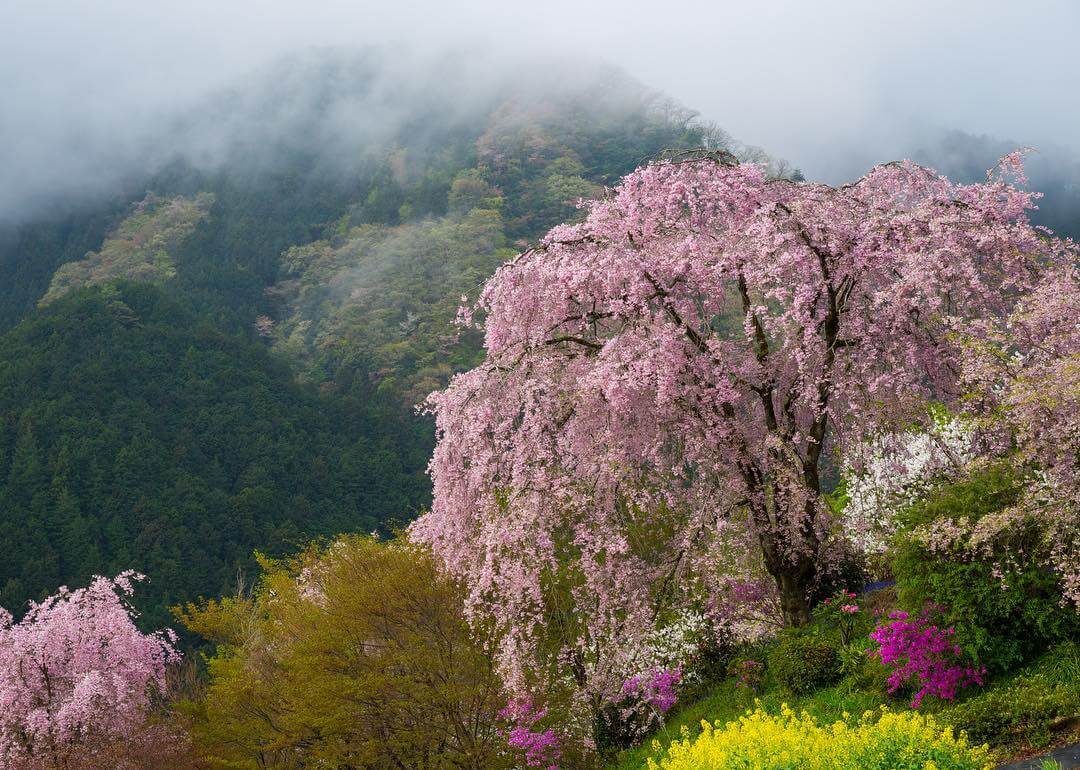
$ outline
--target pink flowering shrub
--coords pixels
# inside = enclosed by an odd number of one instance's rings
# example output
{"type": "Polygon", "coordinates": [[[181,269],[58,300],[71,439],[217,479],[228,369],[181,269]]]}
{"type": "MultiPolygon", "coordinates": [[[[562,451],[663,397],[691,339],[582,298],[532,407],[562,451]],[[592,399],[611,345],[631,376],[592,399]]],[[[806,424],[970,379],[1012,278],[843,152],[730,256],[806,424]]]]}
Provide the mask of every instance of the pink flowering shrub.
{"type": "Polygon", "coordinates": [[[541,767],[550,770],[557,770],[561,753],[559,736],[553,728],[538,729],[538,723],[548,714],[545,708],[537,708],[528,698],[513,698],[499,714],[500,718],[510,723],[506,736],[508,745],[513,749],[522,753],[527,767],[541,767]]]}
{"type": "Polygon", "coordinates": [[[917,709],[928,694],[947,700],[953,700],[962,688],[973,684],[982,685],[985,669],[978,669],[961,664],[961,649],[953,640],[954,628],[942,629],[932,623],[930,613],[926,612],[914,618],[902,610],[889,613],[890,622],[877,627],[869,637],[880,645],[877,654],[882,662],[893,669],[887,680],[889,692],[894,692],[909,684],[919,686],[910,705],[917,709]]]}
{"type": "Polygon", "coordinates": [[[633,698],[663,714],[670,710],[677,700],[676,689],[682,679],[682,672],[680,667],[674,668],[658,668],[644,674],[634,676],[624,682],[622,689],[623,695],[629,698],[633,698]]]}
{"type": "Polygon", "coordinates": [[[136,627],[126,598],[133,593],[133,582],[144,578],[134,572],[125,572],[112,579],[97,576],[88,587],[72,591],[64,587],[41,603],[32,603],[24,618],[16,623],[10,614],[0,608],[0,767],[15,767],[29,757],[42,764],[62,764],[66,757],[79,757],[80,745],[132,739],[145,723],[153,690],[164,691],[167,665],[178,659],[173,632],[142,634],[136,627]]]}
{"type": "MultiPolygon", "coordinates": [[[[602,752],[624,749],[636,745],[651,731],[663,724],[664,716],[678,700],[678,689],[681,684],[698,676],[698,672],[692,668],[685,672],[680,662],[667,665],[654,665],[622,681],[617,694],[609,698],[596,715],[594,734],[596,749],[602,752]]],[[[697,656],[692,656],[685,662],[692,665],[697,656]]]]}
{"type": "Polygon", "coordinates": [[[820,621],[825,627],[838,633],[841,644],[846,645],[853,639],[860,620],[860,608],[856,593],[845,590],[841,590],[832,596],[824,600],[814,611],[815,619],[820,621]]]}

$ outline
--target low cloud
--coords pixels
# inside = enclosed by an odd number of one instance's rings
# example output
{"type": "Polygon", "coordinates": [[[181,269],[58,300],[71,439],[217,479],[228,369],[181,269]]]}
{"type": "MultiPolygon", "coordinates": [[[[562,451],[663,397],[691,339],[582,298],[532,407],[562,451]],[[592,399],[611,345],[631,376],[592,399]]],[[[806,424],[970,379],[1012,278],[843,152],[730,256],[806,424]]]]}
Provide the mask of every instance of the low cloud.
{"type": "Polygon", "coordinates": [[[422,100],[441,107],[440,120],[463,120],[502,83],[552,80],[553,61],[568,61],[556,77],[570,84],[597,61],[609,62],[650,87],[664,91],[739,138],[790,160],[810,177],[835,182],[857,176],[874,163],[929,148],[926,138],[956,129],[1074,156],[1078,149],[1080,58],[1071,53],[1080,34],[1080,6],[1068,0],[930,2],[926,0],[741,3],[552,2],[528,4],[475,0],[461,2],[220,2],[204,0],[167,5],[120,0],[11,0],[0,9],[0,222],[17,221],[59,201],[96,196],[177,153],[205,163],[218,162],[245,142],[253,148],[294,136],[347,156],[361,140],[399,130],[399,119],[422,100]],[[304,91],[302,79],[316,60],[310,51],[329,47],[377,64],[378,87],[337,101],[304,91]],[[274,102],[271,85],[290,97],[274,102]]]}

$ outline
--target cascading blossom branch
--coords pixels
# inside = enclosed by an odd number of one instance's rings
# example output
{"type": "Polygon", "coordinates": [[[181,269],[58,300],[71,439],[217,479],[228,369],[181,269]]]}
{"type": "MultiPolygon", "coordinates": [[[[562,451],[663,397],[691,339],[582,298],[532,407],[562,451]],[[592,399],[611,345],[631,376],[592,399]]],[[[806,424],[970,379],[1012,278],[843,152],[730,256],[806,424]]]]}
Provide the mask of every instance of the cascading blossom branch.
{"type": "Polygon", "coordinates": [[[166,666],[179,659],[172,631],[146,635],[137,630],[125,599],[133,593],[133,583],[144,577],[128,570],[112,579],[96,576],[88,587],[72,590],[65,587],[40,603],[32,603],[26,615],[16,624],[10,614],[0,608],[0,765],[7,767],[27,759],[58,766],[79,755],[81,745],[94,739],[131,740],[147,718],[152,688],[164,691],[166,666]]]}
{"type": "Polygon", "coordinates": [[[725,555],[753,549],[776,586],[781,617],[788,626],[808,622],[810,589],[834,552],[819,476],[825,445],[925,420],[927,399],[950,404],[959,395],[957,331],[979,335],[971,319],[1006,317],[1060,249],[1031,226],[1026,214],[1038,197],[1009,181],[1020,155],[1007,156],[999,174],[985,184],[959,185],[909,162],[887,164],[842,187],[767,178],[762,168],[712,152],[665,159],[636,170],[604,199],[588,203],[585,222],[554,228],[540,243],[497,270],[466,317],[483,320],[486,360],[425,402],[437,421],[437,444],[430,468],[435,490],[431,510],[412,525],[411,538],[426,544],[469,589],[468,614],[501,632],[497,658],[512,690],[562,655],[579,685],[612,700],[665,607],[696,602],[725,555]],[[541,643],[558,613],[568,618],[569,653],[541,643]],[[626,660],[604,661],[610,650],[626,660]],[[574,612],[565,615],[567,590],[574,612]]]}

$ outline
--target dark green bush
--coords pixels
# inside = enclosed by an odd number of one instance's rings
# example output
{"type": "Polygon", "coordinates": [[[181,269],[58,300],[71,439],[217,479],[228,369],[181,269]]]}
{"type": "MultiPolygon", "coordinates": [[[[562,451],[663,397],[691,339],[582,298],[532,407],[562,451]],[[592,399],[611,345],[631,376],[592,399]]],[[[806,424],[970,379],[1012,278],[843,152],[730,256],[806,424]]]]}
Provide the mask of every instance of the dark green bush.
{"type": "Polygon", "coordinates": [[[1049,734],[1051,724],[1056,717],[1068,715],[1070,704],[1076,705],[1065,688],[1060,686],[1011,688],[989,693],[958,705],[950,715],[950,720],[957,728],[965,731],[973,742],[999,741],[1009,737],[1039,742],[1038,739],[1049,734]]]}
{"type": "Polygon", "coordinates": [[[841,675],[845,683],[865,693],[872,693],[884,700],[887,696],[887,682],[889,671],[880,661],[875,652],[877,646],[866,637],[861,637],[853,642],[838,649],[841,675]]]}
{"type": "Polygon", "coordinates": [[[841,662],[836,642],[825,637],[796,631],[790,631],[781,635],[776,646],[768,653],[767,668],[769,674],[777,684],[797,695],[807,694],[839,680],[841,673],[841,662]]]}
{"type": "Polygon", "coordinates": [[[687,667],[682,691],[680,698],[690,701],[703,697],[713,688],[728,678],[730,666],[739,649],[735,643],[725,639],[718,639],[708,634],[701,644],[697,654],[687,667]]]}
{"type": "Polygon", "coordinates": [[[1018,675],[943,711],[940,716],[945,721],[966,732],[973,742],[1046,744],[1056,728],[1061,727],[1080,716],[1080,645],[1066,642],[1018,675]]]}
{"type": "MultiPolygon", "coordinates": [[[[970,657],[994,672],[1003,672],[1025,662],[1061,639],[1071,638],[1080,631],[1080,617],[1075,611],[1062,606],[1059,577],[1031,559],[1029,555],[1039,547],[1037,531],[1010,532],[1008,542],[995,543],[996,555],[981,560],[959,555],[951,559],[932,553],[916,538],[902,534],[895,544],[893,566],[900,604],[916,611],[930,602],[943,607],[943,625],[956,627],[956,639],[970,657]],[[1021,558],[1003,559],[1005,554],[1019,554],[1021,558]]],[[[1020,475],[1005,466],[981,471],[959,482],[943,486],[907,512],[909,530],[945,518],[974,520],[999,511],[1016,501],[1022,491],[1020,475]]]]}

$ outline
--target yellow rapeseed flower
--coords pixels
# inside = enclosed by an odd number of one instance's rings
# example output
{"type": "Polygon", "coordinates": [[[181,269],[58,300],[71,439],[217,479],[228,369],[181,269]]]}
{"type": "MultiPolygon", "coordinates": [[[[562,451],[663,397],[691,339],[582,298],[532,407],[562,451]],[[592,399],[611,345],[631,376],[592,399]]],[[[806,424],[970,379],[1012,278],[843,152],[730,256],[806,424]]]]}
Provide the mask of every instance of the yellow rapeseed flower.
{"type": "Polygon", "coordinates": [[[857,723],[848,716],[829,725],[822,725],[805,712],[795,714],[785,703],[777,716],[766,713],[760,706],[728,724],[702,722],[703,732],[694,740],[685,735],[656,757],[648,760],[648,770],[841,770],[987,770],[992,767],[987,746],[972,747],[963,734],[955,736],[950,728],[942,728],[932,718],[912,712],[867,711],[857,723]]]}

